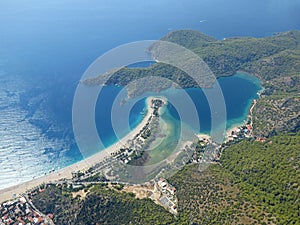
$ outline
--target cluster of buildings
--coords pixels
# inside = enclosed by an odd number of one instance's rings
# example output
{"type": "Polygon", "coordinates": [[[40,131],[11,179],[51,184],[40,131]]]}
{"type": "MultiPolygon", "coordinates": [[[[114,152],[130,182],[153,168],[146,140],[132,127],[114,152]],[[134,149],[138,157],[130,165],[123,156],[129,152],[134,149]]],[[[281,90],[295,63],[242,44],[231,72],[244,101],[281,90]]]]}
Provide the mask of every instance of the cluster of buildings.
{"type": "Polygon", "coordinates": [[[232,130],[230,134],[228,136],[228,141],[232,141],[243,138],[249,138],[251,137],[252,127],[250,124],[246,124],[248,125],[242,126],[232,130]]]}
{"type": "Polygon", "coordinates": [[[157,182],[157,184],[156,188],[161,192],[161,195],[159,201],[161,205],[168,209],[171,213],[176,214],[177,214],[177,205],[178,201],[176,195],[176,188],[174,187],[170,184],[163,178],[159,178],[161,179],[157,182]]]}
{"type": "Polygon", "coordinates": [[[251,138],[252,136],[252,126],[249,122],[248,124],[237,127],[232,129],[227,133],[226,140],[224,143],[226,145],[221,145],[213,141],[212,141],[210,137],[206,135],[195,135],[198,136],[198,141],[195,145],[193,154],[190,163],[214,162],[218,163],[219,162],[222,150],[227,146],[226,143],[234,142],[240,140],[244,138],[251,138]]]}
{"type": "MultiPolygon", "coordinates": [[[[198,141],[197,142],[192,144],[190,148],[194,151],[190,162],[188,163],[201,163],[206,161],[204,160],[208,157],[203,157],[209,155],[208,153],[212,153],[211,154],[214,155],[216,154],[211,152],[213,151],[211,150],[217,150],[217,146],[213,142],[209,136],[205,135],[195,135],[198,137],[198,141]]],[[[211,159],[206,159],[209,160],[211,159]]]]}
{"type": "Polygon", "coordinates": [[[35,210],[27,200],[25,197],[21,196],[21,197],[1,204],[0,207],[0,225],[47,225],[52,224],[46,219],[52,219],[54,215],[50,214],[48,216],[48,218],[45,218],[45,216],[35,210]]]}

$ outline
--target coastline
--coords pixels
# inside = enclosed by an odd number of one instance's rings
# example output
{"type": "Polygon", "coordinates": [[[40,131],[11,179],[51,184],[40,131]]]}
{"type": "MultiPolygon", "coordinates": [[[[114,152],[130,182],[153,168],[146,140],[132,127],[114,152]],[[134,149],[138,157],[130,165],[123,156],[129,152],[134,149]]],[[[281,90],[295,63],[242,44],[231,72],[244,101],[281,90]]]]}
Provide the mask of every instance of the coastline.
{"type": "MultiPolygon", "coordinates": [[[[259,85],[260,89],[257,93],[257,98],[252,99],[251,104],[248,106],[249,108],[245,117],[243,121],[236,123],[233,124],[227,129],[226,130],[224,138],[224,143],[230,141],[232,132],[234,132],[243,126],[246,126],[248,121],[250,121],[251,130],[252,128],[253,130],[253,110],[256,104],[257,104],[257,100],[261,98],[261,94],[264,90],[264,88],[261,84],[261,81],[259,77],[257,76],[244,71],[237,71],[236,75],[240,76],[240,77],[245,79],[249,79],[255,83],[257,85],[259,85]]],[[[252,135],[252,129],[251,131],[250,136],[252,135]]]]}
{"type": "MultiPolygon", "coordinates": [[[[42,184],[45,183],[55,182],[62,179],[68,179],[72,178],[72,172],[83,171],[88,169],[92,166],[96,164],[104,161],[108,158],[114,153],[118,152],[120,148],[125,147],[128,141],[133,139],[147,123],[149,118],[153,112],[153,108],[151,106],[151,100],[156,97],[148,97],[145,104],[147,108],[145,116],[142,120],[131,132],[114,144],[108,147],[102,151],[94,155],[80,161],[69,166],[40,177],[30,180],[26,182],[5,188],[0,190],[0,197],[1,201],[9,200],[15,196],[25,192],[42,184]]],[[[246,118],[242,121],[231,125],[230,128],[226,129],[223,142],[227,142],[232,131],[233,131],[244,125],[246,120],[251,117],[253,106],[258,99],[253,99],[248,111],[246,118]]],[[[208,133],[197,133],[198,138],[201,138],[209,140],[212,139],[208,133]]],[[[162,113],[163,108],[159,109],[159,113],[162,113]]],[[[168,100],[163,99],[165,103],[168,100]]]]}
{"type": "MultiPolygon", "coordinates": [[[[257,100],[261,97],[260,96],[257,98],[252,100],[252,101],[249,107],[248,112],[246,116],[243,120],[243,121],[231,124],[232,125],[225,129],[224,139],[223,143],[228,143],[226,142],[230,141],[232,132],[234,132],[240,128],[247,125],[247,122],[250,121],[250,124],[249,124],[252,128],[253,130],[253,110],[256,104],[257,104],[257,100]]],[[[211,140],[211,136],[207,133],[195,133],[199,140],[202,139],[211,140]]],[[[251,137],[252,133],[252,131],[250,135],[251,137]]]]}
{"type": "Polygon", "coordinates": [[[154,110],[151,106],[151,101],[156,97],[149,97],[146,99],[147,111],[145,116],[141,122],[128,134],[119,141],[100,152],[83,160],[69,166],[43,176],[33,179],[29,181],[6,188],[0,190],[0,196],[1,202],[11,199],[25,192],[42,184],[47,183],[54,182],[58,181],[62,179],[72,179],[72,172],[83,171],[88,169],[92,166],[98,163],[102,162],[109,157],[114,153],[118,152],[120,148],[126,145],[128,141],[133,139],[147,123],[149,118],[152,114],[154,110]]]}

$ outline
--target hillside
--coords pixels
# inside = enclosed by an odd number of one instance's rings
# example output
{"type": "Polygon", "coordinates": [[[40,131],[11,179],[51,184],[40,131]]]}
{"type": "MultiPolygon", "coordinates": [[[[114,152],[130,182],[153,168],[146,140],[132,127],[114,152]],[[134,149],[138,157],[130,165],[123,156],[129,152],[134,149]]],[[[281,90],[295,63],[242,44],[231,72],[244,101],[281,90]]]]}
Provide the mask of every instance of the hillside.
{"type": "Polygon", "coordinates": [[[118,185],[109,188],[106,184],[102,185],[98,185],[90,186],[81,191],[87,195],[85,198],[81,198],[79,194],[72,197],[72,193],[76,193],[79,189],[76,190],[65,186],[54,186],[52,185],[46,188],[44,192],[33,197],[34,204],[42,211],[46,213],[52,213],[55,215],[53,220],[56,225],[70,225],[77,224],[75,225],[109,224],[168,224],[174,220],[173,215],[169,213],[160,206],[156,205],[149,199],[136,199],[134,194],[130,193],[118,192],[123,187],[118,185]]]}
{"type": "Polygon", "coordinates": [[[42,193],[34,197],[34,204],[45,213],[54,213],[54,221],[58,224],[300,224],[300,218],[300,183],[300,159],[299,155],[300,143],[300,133],[276,136],[263,143],[249,140],[245,140],[229,147],[223,152],[220,164],[212,164],[206,171],[200,171],[196,165],[187,166],[168,180],[178,189],[179,209],[179,214],[177,218],[170,214],[160,206],[155,205],[151,200],[135,199],[133,194],[118,192],[122,187],[109,188],[105,185],[86,188],[87,197],[83,199],[79,197],[73,198],[71,194],[71,189],[51,186],[42,193]]]}
{"type": "Polygon", "coordinates": [[[211,165],[209,169],[203,172],[199,172],[196,165],[188,166],[169,180],[178,188],[179,212],[184,215],[196,224],[300,224],[300,204],[299,200],[300,196],[300,159],[299,155],[300,143],[300,134],[299,134],[282,135],[274,137],[264,143],[246,140],[231,146],[226,149],[222,156],[220,165],[211,165]]]}

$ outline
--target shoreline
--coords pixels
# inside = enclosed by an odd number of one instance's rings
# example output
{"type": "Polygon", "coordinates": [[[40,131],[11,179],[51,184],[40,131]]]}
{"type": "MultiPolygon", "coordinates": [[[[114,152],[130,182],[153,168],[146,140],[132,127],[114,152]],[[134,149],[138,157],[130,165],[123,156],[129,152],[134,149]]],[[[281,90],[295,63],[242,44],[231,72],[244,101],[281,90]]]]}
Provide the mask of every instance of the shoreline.
{"type": "MultiPolygon", "coordinates": [[[[113,153],[117,153],[120,149],[127,145],[130,140],[134,139],[135,136],[140,133],[140,132],[147,123],[149,118],[151,117],[154,111],[152,107],[152,100],[158,97],[152,96],[146,98],[146,108],[147,106],[146,114],[141,122],[128,134],[117,142],[97,153],[87,158],[54,172],[33,179],[19,184],[2,189],[0,189],[0,202],[6,201],[16,197],[25,192],[31,189],[47,183],[56,182],[63,179],[72,179],[72,172],[84,171],[97,164],[103,162],[107,159],[112,156],[113,153]]],[[[246,120],[250,119],[251,123],[250,124],[252,127],[252,112],[255,105],[258,99],[253,99],[252,103],[250,106],[246,119],[242,122],[234,124],[229,128],[225,130],[225,133],[223,137],[223,143],[227,143],[229,141],[232,131],[234,131],[240,127],[246,125],[246,120]]],[[[206,140],[211,141],[211,136],[207,133],[195,133],[199,140],[202,139],[206,140]]],[[[166,105],[167,99],[159,97],[166,105]]],[[[158,113],[163,113],[161,107],[158,113]]]]}
{"type": "Polygon", "coordinates": [[[255,106],[257,103],[257,99],[253,99],[253,100],[248,111],[247,118],[243,122],[234,124],[232,127],[226,130],[225,138],[224,143],[229,142],[231,137],[232,132],[234,132],[238,129],[243,126],[247,126],[247,122],[248,121],[250,121],[250,124],[248,124],[249,125],[251,126],[251,131],[250,136],[254,135],[253,134],[252,132],[253,128],[253,110],[255,106]]]}
{"type": "Polygon", "coordinates": [[[149,118],[151,117],[154,111],[151,104],[152,99],[155,99],[155,97],[148,97],[146,100],[147,112],[142,121],[128,134],[120,140],[114,144],[106,148],[92,156],[89,157],[71,165],[43,176],[38,177],[23,183],[8,187],[0,190],[0,203],[11,199],[33,188],[40,186],[41,184],[59,181],[59,180],[64,179],[72,179],[72,172],[82,171],[88,169],[92,166],[98,163],[102,162],[109,157],[111,157],[112,153],[115,153],[119,151],[119,149],[126,145],[128,141],[132,140],[140,131],[147,123],[149,118]]]}

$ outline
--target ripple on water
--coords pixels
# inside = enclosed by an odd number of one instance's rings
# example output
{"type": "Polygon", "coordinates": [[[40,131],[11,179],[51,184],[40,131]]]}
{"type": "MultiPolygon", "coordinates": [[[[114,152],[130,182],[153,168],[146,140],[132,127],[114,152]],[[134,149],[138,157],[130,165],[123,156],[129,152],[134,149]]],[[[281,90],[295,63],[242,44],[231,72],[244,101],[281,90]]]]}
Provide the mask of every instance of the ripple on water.
{"type": "Polygon", "coordinates": [[[5,76],[1,72],[0,81],[0,169],[0,189],[19,183],[30,180],[35,176],[39,176],[53,168],[61,167],[65,164],[70,163],[70,160],[63,154],[68,150],[69,146],[65,142],[58,134],[62,134],[62,130],[48,117],[41,103],[46,94],[40,92],[36,93],[31,93],[26,105],[22,101],[22,95],[26,95],[29,90],[33,90],[31,86],[19,76],[5,76]],[[46,134],[48,131],[53,132],[50,139],[46,134]],[[45,149],[52,149],[50,154],[45,153],[45,149]],[[32,121],[38,121],[39,125],[32,123],[32,121]]]}

